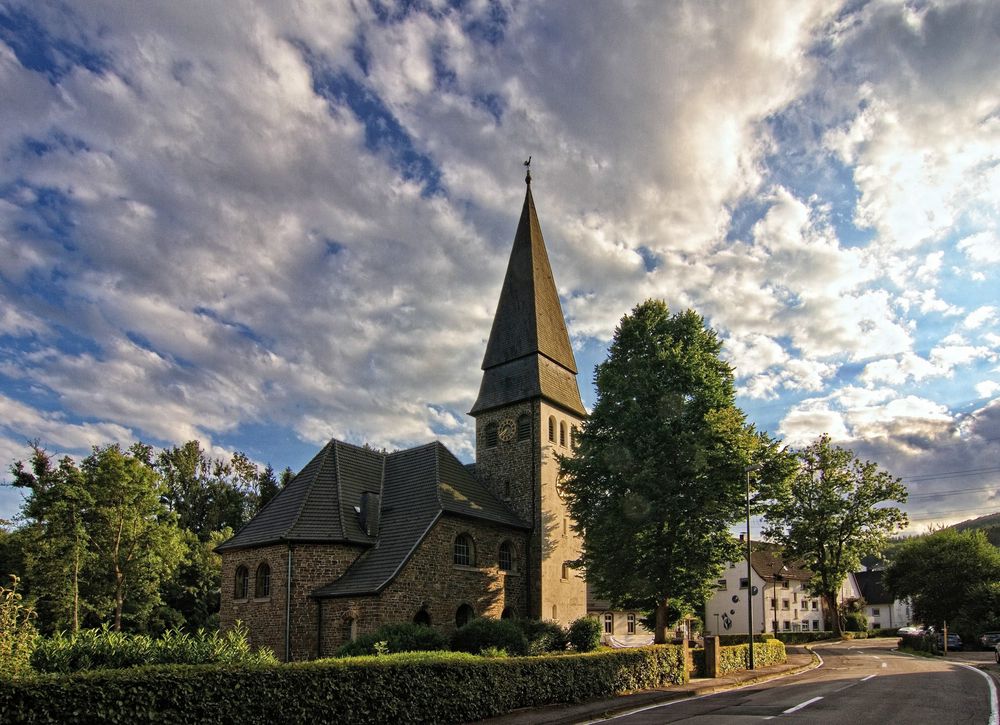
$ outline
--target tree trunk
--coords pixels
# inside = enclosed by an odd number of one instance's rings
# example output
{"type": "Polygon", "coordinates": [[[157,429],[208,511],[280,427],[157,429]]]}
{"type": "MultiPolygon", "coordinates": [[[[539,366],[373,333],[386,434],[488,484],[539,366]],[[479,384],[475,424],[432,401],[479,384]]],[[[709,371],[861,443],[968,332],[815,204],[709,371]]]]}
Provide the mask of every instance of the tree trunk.
{"type": "Polygon", "coordinates": [[[668,625],[668,611],[667,606],[668,600],[665,599],[657,605],[655,613],[655,619],[654,644],[667,644],[666,630],[668,625]]]}
{"type": "Polygon", "coordinates": [[[834,635],[840,637],[842,633],[839,610],[837,606],[836,596],[836,592],[831,593],[829,592],[824,594],[824,599],[826,600],[827,608],[830,613],[831,619],[831,628],[834,635]]]}

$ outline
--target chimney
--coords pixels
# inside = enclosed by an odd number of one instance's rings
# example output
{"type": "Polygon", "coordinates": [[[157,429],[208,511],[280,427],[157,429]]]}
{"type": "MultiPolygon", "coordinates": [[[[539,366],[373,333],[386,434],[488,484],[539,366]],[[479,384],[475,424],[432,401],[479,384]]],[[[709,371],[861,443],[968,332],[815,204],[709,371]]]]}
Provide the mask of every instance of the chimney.
{"type": "Polygon", "coordinates": [[[361,504],[358,511],[361,528],[368,536],[377,537],[379,528],[380,518],[380,494],[366,491],[362,493],[361,504]]]}

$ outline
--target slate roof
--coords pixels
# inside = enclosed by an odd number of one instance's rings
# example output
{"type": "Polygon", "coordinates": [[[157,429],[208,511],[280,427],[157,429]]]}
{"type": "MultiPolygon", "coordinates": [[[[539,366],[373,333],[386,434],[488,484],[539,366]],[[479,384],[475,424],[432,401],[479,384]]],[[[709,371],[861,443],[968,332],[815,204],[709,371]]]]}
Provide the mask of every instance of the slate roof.
{"type": "Polygon", "coordinates": [[[586,415],[575,377],[577,369],[533,200],[529,182],[482,367],[484,374],[479,395],[470,413],[474,414],[496,407],[539,396],[582,416],[586,415]]]}
{"type": "Polygon", "coordinates": [[[771,580],[776,574],[780,574],[783,578],[805,581],[812,577],[812,572],[803,566],[802,562],[791,562],[784,559],[780,547],[775,544],[764,542],[751,542],[751,565],[758,575],[765,579],[771,580]]]}
{"type": "Polygon", "coordinates": [[[472,517],[523,529],[531,528],[483,486],[440,442],[388,454],[332,440],[256,516],[227,541],[217,547],[217,551],[288,542],[345,543],[362,545],[369,548],[343,577],[361,588],[385,586],[423,537],[430,525],[443,513],[472,517]],[[370,537],[362,530],[357,510],[364,492],[380,493],[381,509],[378,536],[370,537]]]}
{"type": "Polygon", "coordinates": [[[873,571],[865,571],[853,573],[859,588],[861,596],[867,604],[879,604],[892,603],[894,599],[885,588],[883,582],[883,571],[879,570],[873,571]]]}

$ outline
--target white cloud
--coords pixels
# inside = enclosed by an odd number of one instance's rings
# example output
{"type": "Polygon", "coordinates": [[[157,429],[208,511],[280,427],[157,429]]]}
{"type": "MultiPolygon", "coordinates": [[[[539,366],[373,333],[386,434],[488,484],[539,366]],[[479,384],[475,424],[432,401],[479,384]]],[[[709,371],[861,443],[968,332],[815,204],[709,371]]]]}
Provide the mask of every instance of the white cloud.
{"type": "Polygon", "coordinates": [[[963,322],[963,326],[968,329],[974,329],[979,328],[987,324],[994,324],[997,320],[997,308],[992,305],[985,305],[978,308],[969,314],[963,322]]]}

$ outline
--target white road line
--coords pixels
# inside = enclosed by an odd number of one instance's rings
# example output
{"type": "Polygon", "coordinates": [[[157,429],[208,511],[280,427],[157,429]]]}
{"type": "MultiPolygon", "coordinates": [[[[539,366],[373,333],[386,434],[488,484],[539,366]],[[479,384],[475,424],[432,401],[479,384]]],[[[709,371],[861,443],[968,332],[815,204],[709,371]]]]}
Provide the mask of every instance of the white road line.
{"type": "Polygon", "coordinates": [[[791,708],[785,710],[782,714],[790,714],[802,709],[806,707],[811,704],[823,699],[823,696],[818,696],[803,702],[791,708]]]}
{"type": "Polygon", "coordinates": [[[990,709],[990,717],[987,725],[1000,725],[1000,713],[998,713],[998,695],[996,686],[993,677],[986,672],[970,665],[964,664],[957,662],[951,663],[960,666],[975,672],[985,678],[989,687],[990,709]]]}
{"type": "Polygon", "coordinates": [[[859,681],[864,682],[876,677],[876,674],[872,674],[871,675],[864,677],[859,681]]]}

